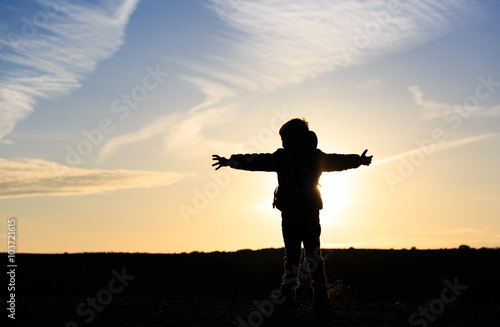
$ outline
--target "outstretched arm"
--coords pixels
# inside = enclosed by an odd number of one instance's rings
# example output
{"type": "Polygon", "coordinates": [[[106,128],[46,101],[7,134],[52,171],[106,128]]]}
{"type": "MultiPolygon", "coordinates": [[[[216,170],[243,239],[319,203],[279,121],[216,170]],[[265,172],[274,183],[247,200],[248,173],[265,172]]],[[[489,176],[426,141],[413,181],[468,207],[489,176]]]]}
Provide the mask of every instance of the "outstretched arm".
{"type": "Polygon", "coordinates": [[[372,156],[366,156],[367,150],[365,150],[362,155],[352,154],[326,154],[322,153],[321,160],[321,170],[326,172],[331,171],[341,171],[343,170],[357,168],[361,165],[370,165],[372,160],[372,156]]]}
{"type": "Polygon", "coordinates": [[[222,167],[228,166],[234,169],[237,169],[251,171],[277,171],[280,156],[281,152],[279,150],[272,154],[268,153],[240,154],[234,154],[228,159],[214,154],[212,159],[216,161],[212,166],[217,170],[222,167]]]}

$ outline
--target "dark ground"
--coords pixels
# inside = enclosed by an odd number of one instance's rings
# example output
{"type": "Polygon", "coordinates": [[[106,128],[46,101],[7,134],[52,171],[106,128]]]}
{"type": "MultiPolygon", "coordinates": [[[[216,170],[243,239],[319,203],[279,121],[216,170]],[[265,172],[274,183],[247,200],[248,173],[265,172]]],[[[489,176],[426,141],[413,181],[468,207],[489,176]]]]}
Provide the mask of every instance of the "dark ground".
{"type": "MultiPolygon", "coordinates": [[[[500,250],[487,249],[451,250],[324,250],[327,274],[330,284],[332,314],[319,320],[313,309],[308,281],[303,281],[298,293],[299,306],[291,315],[291,320],[281,313],[280,306],[265,306],[260,312],[254,301],[269,301],[271,292],[279,287],[283,264],[283,249],[267,249],[256,251],[249,251],[178,254],[155,254],[99,253],[43,255],[39,254],[16,254],[18,267],[16,273],[16,322],[18,326],[248,326],[270,326],[279,323],[290,326],[500,326],[500,250]]],[[[4,302],[8,292],[4,287],[4,302]]],[[[4,308],[4,317],[9,313],[4,308]]]]}

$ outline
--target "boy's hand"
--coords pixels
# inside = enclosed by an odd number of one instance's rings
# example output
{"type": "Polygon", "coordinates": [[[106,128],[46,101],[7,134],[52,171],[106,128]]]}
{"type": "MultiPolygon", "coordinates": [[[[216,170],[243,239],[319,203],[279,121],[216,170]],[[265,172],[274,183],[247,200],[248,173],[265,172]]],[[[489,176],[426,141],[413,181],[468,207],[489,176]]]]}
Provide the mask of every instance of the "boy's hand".
{"type": "Polygon", "coordinates": [[[229,164],[229,160],[224,157],[221,157],[217,155],[212,155],[213,158],[211,159],[218,161],[213,164],[212,165],[212,166],[216,166],[215,169],[216,170],[220,169],[222,167],[228,166],[229,164]]]}
{"type": "Polygon", "coordinates": [[[366,148],[365,150],[361,156],[361,164],[363,165],[367,165],[367,166],[371,164],[373,156],[366,156],[366,154],[368,150],[366,148]]]}

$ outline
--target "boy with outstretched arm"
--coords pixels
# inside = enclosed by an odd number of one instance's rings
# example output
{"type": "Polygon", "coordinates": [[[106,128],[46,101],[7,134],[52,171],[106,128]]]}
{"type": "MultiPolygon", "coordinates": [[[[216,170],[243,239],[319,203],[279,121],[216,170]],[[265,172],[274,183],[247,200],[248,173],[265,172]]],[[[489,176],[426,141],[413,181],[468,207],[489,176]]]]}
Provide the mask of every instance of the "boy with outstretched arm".
{"type": "Polygon", "coordinates": [[[317,138],[315,133],[309,130],[308,122],[300,118],[294,118],[284,124],[279,131],[283,147],[273,153],[253,154],[234,154],[228,159],[217,155],[213,155],[215,169],[228,166],[232,168],[251,171],[260,171],[277,172],[278,178],[278,186],[275,191],[273,206],[280,210],[282,214],[282,231],[285,248],[285,271],[281,288],[286,300],[286,304],[292,307],[295,305],[295,290],[299,285],[298,276],[301,254],[301,245],[303,242],[314,294],[314,302],[317,307],[328,306],[328,296],[323,258],[320,249],[320,238],[321,228],[319,218],[319,211],[323,206],[321,195],[317,186],[322,172],[339,171],[348,169],[357,168],[361,165],[370,165],[373,156],[366,156],[367,149],[361,155],[351,154],[326,154],[317,148],[317,138]]]}

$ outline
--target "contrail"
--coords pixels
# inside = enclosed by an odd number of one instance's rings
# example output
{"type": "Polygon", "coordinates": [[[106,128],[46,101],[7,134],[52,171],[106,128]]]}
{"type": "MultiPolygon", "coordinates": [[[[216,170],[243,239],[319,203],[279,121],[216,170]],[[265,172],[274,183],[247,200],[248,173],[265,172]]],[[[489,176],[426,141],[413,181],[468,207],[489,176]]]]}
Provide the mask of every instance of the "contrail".
{"type": "MultiPolygon", "coordinates": [[[[488,133],[490,134],[485,134],[458,140],[453,140],[436,143],[433,143],[436,147],[431,154],[435,152],[452,148],[471,143],[479,141],[498,136],[500,135],[500,133],[488,133]]],[[[426,145],[393,156],[373,162],[372,165],[382,164],[393,160],[407,156],[414,153],[421,152],[425,152],[426,145]]]]}

